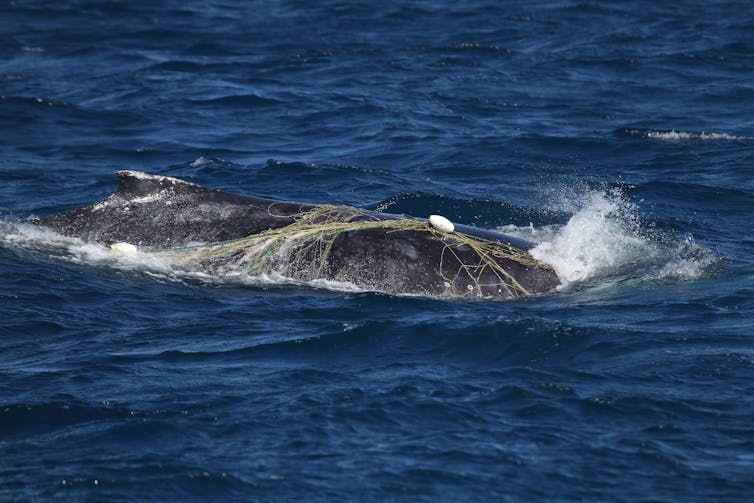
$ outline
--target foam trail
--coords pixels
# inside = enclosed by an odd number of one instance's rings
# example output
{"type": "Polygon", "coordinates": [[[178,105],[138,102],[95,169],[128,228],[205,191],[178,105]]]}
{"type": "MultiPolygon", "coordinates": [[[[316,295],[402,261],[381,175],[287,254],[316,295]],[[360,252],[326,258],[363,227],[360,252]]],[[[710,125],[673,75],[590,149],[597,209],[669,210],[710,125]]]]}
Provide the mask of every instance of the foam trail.
{"type": "Polygon", "coordinates": [[[142,252],[135,247],[121,246],[110,247],[81,241],[80,239],[64,236],[53,231],[24,222],[2,221],[0,225],[0,246],[5,246],[42,254],[51,258],[79,264],[98,265],[125,270],[145,272],[153,274],[169,274],[173,272],[169,263],[150,254],[142,252]]]}
{"type": "Polygon", "coordinates": [[[0,222],[0,247],[13,248],[72,263],[106,267],[119,270],[146,274],[154,278],[181,282],[185,281],[202,283],[209,285],[241,285],[257,287],[302,287],[356,293],[365,291],[350,283],[320,279],[305,281],[292,279],[276,273],[265,273],[254,275],[242,271],[208,271],[195,268],[190,261],[175,260],[160,254],[151,253],[127,243],[115,243],[111,246],[84,242],[29,223],[5,220],[0,222]]]}

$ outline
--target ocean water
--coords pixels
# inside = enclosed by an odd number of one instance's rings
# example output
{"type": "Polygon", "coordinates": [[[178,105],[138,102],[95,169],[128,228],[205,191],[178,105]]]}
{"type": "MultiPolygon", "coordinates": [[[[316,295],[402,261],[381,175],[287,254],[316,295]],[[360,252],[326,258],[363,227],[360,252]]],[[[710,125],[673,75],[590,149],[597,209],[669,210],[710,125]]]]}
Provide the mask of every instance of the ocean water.
{"type": "Polygon", "coordinates": [[[0,7],[0,501],[303,501],[334,500],[472,501],[747,501],[754,492],[754,103],[754,8],[749,2],[576,2],[416,1],[412,2],[80,1],[5,1],[0,7]],[[117,169],[133,169],[179,177],[214,189],[289,200],[338,203],[423,217],[436,212],[454,221],[503,231],[541,243],[531,253],[556,268],[564,285],[549,294],[515,301],[435,299],[360,291],[347,284],[302,284],[282,278],[180,274],[138,256],[115,258],[103,249],[35,229],[25,221],[99,201],[115,190],[117,169]]]}

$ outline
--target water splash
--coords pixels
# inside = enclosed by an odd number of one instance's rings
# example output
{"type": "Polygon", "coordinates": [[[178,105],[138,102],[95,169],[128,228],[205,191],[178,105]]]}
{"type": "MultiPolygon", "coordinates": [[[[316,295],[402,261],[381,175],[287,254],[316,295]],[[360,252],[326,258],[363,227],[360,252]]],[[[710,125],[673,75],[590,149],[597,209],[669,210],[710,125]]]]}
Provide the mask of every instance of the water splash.
{"type": "Polygon", "coordinates": [[[550,238],[543,241],[530,252],[535,258],[553,266],[563,281],[568,283],[619,275],[625,270],[634,268],[648,260],[653,260],[658,252],[657,247],[643,236],[636,207],[622,199],[618,191],[610,193],[600,192],[589,193],[581,197],[581,208],[573,214],[566,225],[556,230],[550,238]]]}
{"type": "Polygon", "coordinates": [[[702,277],[716,264],[720,262],[720,258],[708,250],[697,244],[693,236],[689,233],[683,241],[677,243],[673,253],[670,256],[654,274],[655,279],[665,279],[694,280],[702,277]]]}
{"type": "Polygon", "coordinates": [[[521,228],[507,226],[500,229],[504,232],[541,243],[529,252],[537,259],[552,266],[563,282],[562,289],[578,283],[590,284],[617,281],[629,278],[639,278],[646,281],[661,280],[691,280],[701,278],[719,258],[696,243],[692,235],[680,239],[674,235],[664,234],[642,219],[637,205],[628,200],[620,190],[594,190],[579,188],[576,193],[565,191],[553,198],[552,204],[555,208],[573,214],[564,225],[521,228]]]}

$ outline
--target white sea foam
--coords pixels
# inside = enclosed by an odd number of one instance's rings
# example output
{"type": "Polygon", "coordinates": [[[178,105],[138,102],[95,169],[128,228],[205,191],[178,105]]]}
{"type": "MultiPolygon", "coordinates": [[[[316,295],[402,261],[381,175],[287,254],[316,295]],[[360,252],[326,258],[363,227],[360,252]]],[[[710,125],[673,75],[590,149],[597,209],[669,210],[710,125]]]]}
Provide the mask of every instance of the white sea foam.
{"type": "Polygon", "coordinates": [[[349,282],[320,279],[306,281],[293,279],[274,272],[253,275],[241,270],[205,270],[197,267],[195,261],[190,256],[183,258],[178,255],[151,252],[129,243],[115,243],[110,246],[88,243],[76,238],[67,237],[50,230],[24,222],[14,221],[0,221],[0,247],[12,248],[71,263],[106,267],[114,269],[141,273],[156,278],[171,281],[184,281],[218,285],[242,285],[258,287],[302,287],[354,293],[366,291],[349,282]]]}
{"type": "Polygon", "coordinates": [[[47,229],[23,222],[6,222],[0,222],[0,246],[13,247],[41,254],[53,258],[79,264],[98,265],[121,269],[148,272],[159,274],[170,274],[174,271],[172,264],[154,255],[145,252],[132,245],[120,243],[113,247],[90,243],[86,243],[79,239],[64,236],[47,229]]]}
{"type": "Polygon", "coordinates": [[[667,131],[643,130],[630,130],[629,133],[636,136],[640,136],[652,139],[667,141],[702,140],[727,141],[753,140],[754,138],[747,136],[739,136],[722,133],[694,132],[677,131],[673,130],[667,131]]]}
{"type": "Polygon", "coordinates": [[[695,241],[692,235],[688,235],[683,241],[676,244],[668,255],[668,259],[654,274],[655,279],[670,279],[693,280],[701,277],[715,264],[720,260],[716,255],[698,245],[695,241]]]}
{"type": "Polygon", "coordinates": [[[189,165],[192,167],[199,167],[207,164],[211,164],[213,162],[212,159],[207,158],[203,156],[201,156],[198,158],[189,165]]]}
{"type": "Polygon", "coordinates": [[[499,229],[503,232],[541,243],[529,252],[537,259],[553,267],[563,282],[563,288],[583,282],[592,283],[627,278],[639,278],[643,280],[696,279],[705,274],[718,259],[715,255],[696,244],[692,235],[680,240],[676,237],[663,235],[641,220],[638,207],[629,201],[618,191],[586,191],[576,194],[561,194],[554,203],[556,208],[573,214],[564,225],[518,227],[508,226],[499,229]]]}
{"type": "Polygon", "coordinates": [[[614,275],[619,273],[628,266],[636,264],[654,256],[658,252],[651,242],[641,236],[635,207],[621,199],[619,195],[600,192],[593,192],[580,197],[582,206],[565,225],[557,229],[554,235],[543,241],[531,251],[532,256],[553,266],[561,279],[567,283],[614,275]]]}

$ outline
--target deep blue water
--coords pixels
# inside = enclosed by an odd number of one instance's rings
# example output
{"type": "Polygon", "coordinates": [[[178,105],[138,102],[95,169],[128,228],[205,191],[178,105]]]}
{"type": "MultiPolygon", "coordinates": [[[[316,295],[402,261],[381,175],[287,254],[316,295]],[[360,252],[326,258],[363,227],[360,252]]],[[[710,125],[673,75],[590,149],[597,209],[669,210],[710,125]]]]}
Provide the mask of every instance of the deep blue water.
{"type": "Polygon", "coordinates": [[[749,2],[440,2],[247,2],[239,0],[154,2],[3,2],[0,6],[0,427],[0,499],[4,501],[455,500],[746,501],[754,491],[754,348],[754,9],[749,2]],[[135,169],[175,176],[216,189],[291,200],[342,203],[419,216],[440,213],[455,221],[503,230],[543,242],[539,253],[565,277],[565,288],[547,295],[520,301],[467,301],[398,296],[248,277],[197,279],[104,260],[105,251],[68,244],[63,253],[50,236],[34,234],[22,221],[95,202],[114,191],[116,169],[135,169]]]}

